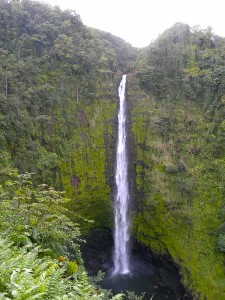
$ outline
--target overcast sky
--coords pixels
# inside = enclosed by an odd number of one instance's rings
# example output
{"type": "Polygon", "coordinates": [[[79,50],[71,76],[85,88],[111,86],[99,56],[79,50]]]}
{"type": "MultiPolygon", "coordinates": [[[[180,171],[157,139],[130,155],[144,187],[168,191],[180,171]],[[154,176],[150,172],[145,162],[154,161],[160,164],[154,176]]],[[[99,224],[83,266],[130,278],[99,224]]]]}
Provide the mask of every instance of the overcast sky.
{"type": "Polygon", "coordinates": [[[211,1],[207,0],[133,0],[50,0],[43,0],[53,5],[57,5],[64,9],[70,9],[74,10],[80,15],[83,22],[86,25],[106,31],[122,38],[134,46],[139,47],[144,47],[150,44],[151,41],[157,38],[159,34],[170,27],[177,22],[181,22],[189,24],[190,26],[199,25],[204,29],[208,26],[212,26],[214,33],[225,37],[225,0],[215,0],[211,1]]]}

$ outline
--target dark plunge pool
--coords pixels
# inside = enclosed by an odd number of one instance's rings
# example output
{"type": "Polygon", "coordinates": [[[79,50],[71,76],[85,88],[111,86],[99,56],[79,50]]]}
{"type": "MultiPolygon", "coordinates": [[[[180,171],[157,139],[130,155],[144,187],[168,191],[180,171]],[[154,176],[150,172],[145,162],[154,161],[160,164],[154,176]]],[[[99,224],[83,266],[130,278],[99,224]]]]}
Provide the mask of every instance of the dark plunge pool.
{"type": "Polygon", "coordinates": [[[125,293],[127,290],[133,292],[137,295],[145,294],[144,300],[162,300],[166,299],[171,300],[188,300],[192,299],[181,283],[181,279],[178,269],[172,261],[161,256],[157,256],[148,249],[144,248],[133,241],[131,248],[131,266],[129,275],[119,275],[112,277],[113,264],[112,257],[113,239],[110,231],[100,229],[102,230],[93,230],[91,235],[86,239],[86,243],[81,245],[82,253],[86,269],[90,275],[96,275],[98,271],[102,271],[106,274],[105,278],[101,284],[102,288],[111,289],[114,294],[120,293],[121,291],[125,293]]]}
{"type": "Polygon", "coordinates": [[[182,295],[176,295],[170,288],[166,287],[162,287],[157,284],[154,279],[154,275],[131,274],[127,275],[119,275],[112,277],[107,275],[104,280],[101,284],[102,287],[106,289],[111,289],[114,295],[121,292],[121,291],[125,293],[127,291],[135,292],[136,295],[140,295],[145,294],[143,299],[148,300],[152,299],[153,300],[170,300],[183,299],[182,295]]]}

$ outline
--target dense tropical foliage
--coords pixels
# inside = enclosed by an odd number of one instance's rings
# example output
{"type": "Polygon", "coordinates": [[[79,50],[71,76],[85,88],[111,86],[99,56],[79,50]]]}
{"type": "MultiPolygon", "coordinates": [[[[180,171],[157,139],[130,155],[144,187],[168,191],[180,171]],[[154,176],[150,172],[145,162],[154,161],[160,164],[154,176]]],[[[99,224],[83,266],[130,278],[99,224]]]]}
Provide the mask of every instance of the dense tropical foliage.
{"type": "MultiPolygon", "coordinates": [[[[0,143],[1,154],[0,163],[1,216],[0,220],[1,248],[1,281],[0,285],[1,299],[105,299],[112,298],[108,292],[99,290],[94,284],[90,284],[84,268],[78,244],[82,242],[80,235],[80,223],[82,228],[92,226],[91,215],[85,218],[85,211],[89,209],[87,204],[83,211],[80,203],[74,203],[74,193],[79,195],[78,185],[87,185],[87,172],[84,168],[84,158],[89,147],[90,156],[96,155],[94,162],[105,155],[104,150],[95,151],[101,145],[104,139],[103,128],[96,122],[99,115],[106,124],[110,109],[114,111],[114,101],[110,101],[112,91],[122,64],[126,64],[126,56],[134,56],[135,52],[130,45],[106,33],[102,37],[95,31],[84,26],[79,16],[73,11],[62,11],[58,8],[32,1],[2,1],[0,4],[0,143]],[[69,200],[63,191],[68,183],[67,196],[73,197],[69,200]],[[87,135],[88,128],[93,131],[92,135],[87,135]],[[102,116],[102,112],[108,112],[108,116],[102,116]],[[71,169],[75,167],[76,175],[71,169]],[[100,98],[105,95],[106,100],[100,98]],[[80,206],[79,213],[76,206],[80,206]],[[57,191],[52,186],[62,191],[57,191]]],[[[103,173],[104,169],[103,163],[97,169],[100,179],[90,184],[95,186],[96,194],[101,195],[104,191],[105,203],[109,193],[106,183],[107,179],[103,173]]],[[[88,196],[88,190],[80,198],[89,201],[98,200],[95,194],[88,196]]],[[[122,296],[115,296],[116,300],[122,296]]],[[[92,177],[96,175],[93,170],[92,177]]],[[[105,127],[110,129],[110,124],[105,127]]],[[[94,167],[90,165],[89,170],[94,167]]]]}
{"type": "MultiPolygon", "coordinates": [[[[138,51],[122,40],[108,33],[84,26],[79,15],[74,11],[62,11],[57,7],[29,0],[17,1],[0,0],[0,211],[0,299],[121,299],[121,295],[113,297],[110,293],[101,289],[89,279],[84,268],[78,245],[92,228],[112,228],[112,210],[111,199],[114,189],[114,164],[116,137],[116,86],[122,73],[128,72],[128,136],[130,165],[129,165],[134,224],[132,233],[136,239],[157,253],[170,256],[179,267],[185,285],[197,299],[225,299],[224,263],[225,241],[224,209],[225,143],[225,39],[214,34],[211,28],[203,29],[179,23],[166,31],[147,47],[138,51]]],[[[130,293],[130,299],[137,297],[130,293]]]]}

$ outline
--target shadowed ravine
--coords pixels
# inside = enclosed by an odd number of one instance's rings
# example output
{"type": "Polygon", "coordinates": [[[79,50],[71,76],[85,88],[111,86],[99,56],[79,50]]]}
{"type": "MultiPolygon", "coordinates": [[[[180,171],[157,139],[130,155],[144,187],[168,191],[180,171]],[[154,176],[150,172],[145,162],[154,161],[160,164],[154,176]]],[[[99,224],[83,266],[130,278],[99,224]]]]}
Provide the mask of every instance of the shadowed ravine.
{"type": "Polygon", "coordinates": [[[129,141],[127,139],[129,129],[126,123],[127,119],[125,98],[126,94],[126,75],[124,75],[120,83],[118,91],[119,100],[118,125],[118,132],[115,169],[115,176],[116,190],[114,202],[114,231],[101,228],[93,230],[87,239],[87,243],[81,246],[86,268],[91,276],[101,270],[107,274],[101,284],[102,288],[111,289],[114,294],[129,291],[134,292],[138,295],[145,294],[143,300],[160,300],[164,299],[175,300],[186,300],[191,298],[180,283],[180,278],[178,269],[169,257],[158,256],[149,249],[142,246],[135,241],[130,242],[131,239],[129,229],[130,225],[129,215],[129,211],[131,204],[129,193],[129,187],[128,172],[128,149],[126,147],[129,141]]]}

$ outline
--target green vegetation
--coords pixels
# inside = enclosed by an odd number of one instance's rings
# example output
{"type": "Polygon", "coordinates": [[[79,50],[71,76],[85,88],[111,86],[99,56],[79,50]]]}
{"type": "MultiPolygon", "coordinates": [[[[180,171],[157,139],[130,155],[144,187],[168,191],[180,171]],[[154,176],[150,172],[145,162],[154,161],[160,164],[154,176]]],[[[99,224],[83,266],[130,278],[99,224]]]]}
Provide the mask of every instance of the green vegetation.
{"type": "Polygon", "coordinates": [[[153,44],[143,51],[139,58],[139,78],[142,85],[149,95],[140,91],[137,83],[132,83],[133,89],[130,93],[129,98],[132,103],[132,127],[136,148],[136,159],[135,163],[137,192],[136,197],[136,204],[139,211],[134,224],[134,233],[137,239],[156,252],[172,256],[173,260],[180,266],[184,284],[189,287],[196,298],[205,299],[224,299],[225,295],[224,277],[225,273],[224,264],[224,190],[225,161],[223,124],[224,120],[224,103],[225,85],[224,62],[221,58],[225,45],[225,39],[213,36],[210,29],[202,30],[190,29],[187,25],[177,24],[168,30],[153,44]],[[216,72],[221,69],[221,73],[216,72]]]}
{"type": "Polygon", "coordinates": [[[219,37],[214,35],[210,27],[204,30],[197,27],[191,28],[187,24],[178,23],[166,31],[151,45],[142,51],[138,61],[138,66],[140,81],[145,90],[151,93],[152,96],[165,101],[173,101],[186,98],[199,103],[201,102],[202,108],[206,109],[215,104],[224,94],[224,78],[225,74],[224,57],[224,51],[225,43],[224,38],[219,37]]]}
{"type": "MultiPolygon", "coordinates": [[[[224,209],[225,179],[225,39],[214,35],[211,28],[202,29],[178,23],[164,33],[153,43],[138,52],[124,41],[108,33],[84,26],[79,16],[73,11],[62,11],[58,8],[30,0],[16,1],[0,0],[0,201],[0,266],[2,277],[0,281],[1,299],[110,299],[110,293],[100,289],[88,279],[84,269],[77,241],[83,238],[91,228],[112,228],[111,196],[113,192],[117,101],[116,86],[122,73],[128,73],[129,145],[131,178],[135,185],[132,189],[135,210],[133,233],[137,240],[158,253],[171,256],[180,269],[184,283],[197,299],[225,299],[224,263],[225,241],[224,209]]],[[[121,294],[112,299],[121,299],[121,294]]],[[[128,298],[137,297],[131,293],[128,298]]]]}
{"type": "Polygon", "coordinates": [[[78,225],[71,222],[68,216],[71,213],[62,205],[70,200],[62,198],[62,193],[52,189],[47,189],[42,186],[34,189],[30,180],[30,174],[21,175],[11,174],[12,178],[16,176],[15,180],[7,180],[1,188],[1,196],[0,209],[1,213],[0,224],[0,298],[5,300],[10,299],[79,299],[122,299],[122,295],[111,297],[109,293],[100,289],[89,282],[87,275],[84,270],[77,240],[79,239],[80,233],[78,225]]]}
{"type": "Polygon", "coordinates": [[[0,226],[1,232],[13,241],[17,245],[29,245],[30,243],[34,243],[40,245],[44,248],[48,248],[52,250],[55,255],[68,255],[68,246],[76,252],[76,246],[72,243],[79,238],[80,234],[79,229],[75,227],[75,224],[70,221],[69,214],[72,214],[64,206],[64,204],[72,201],[63,197],[63,193],[55,191],[52,187],[47,189],[45,185],[41,185],[34,189],[32,187],[31,175],[27,173],[23,175],[11,174],[11,176],[16,177],[14,180],[7,179],[1,187],[1,201],[0,205],[1,209],[0,226]]]}
{"type": "Polygon", "coordinates": [[[79,16],[73,11],[61,11],[58,7],[54,7],[34,1],[10,1],[0,0],[0,153],[1,215],[0,219],[1,259],[1,272],[4,276],[0,290],[2,299],[119,299],[120,295],[112,298],[109,292],[102,291],[89,281],[85,272],[77,241],[81,242],[80,230],[86,234],[91,226],[110,226],[111,220],[110,190],[109,183],[112,179],[113,155],[115,141],[114,126],[114,119],[116,112],[116,83],[125,64],[127,68],[129,57],[135,57],[135,51],[131,46],[120,39],[106,33],[102,36],[96,31],[83,25],[79,16]]]}
{"type": "MultiPolygon", "coordinates": [[[[128,44],[117,37],[88,28],[83,25],[78,15],[73,11],[61,11],[58,7],[53,8],[45,4],[27,0],[19,2],[1,0],[0,5],[0,20],[1,24],[0,49],[0,145],[1,151],[21,173],[30,172],[35,173],[34,180],[36,184],[45,183],[61,190],[66,190],[66,195],[74,200],[70,207],[75,213],[78,209],[83,216],[95,221],[95,226],[108,226],[111,222],[111,211],[109,182],[112,181],[113,169],[113,151],[115,143],[116,85],[123,68],[129,68],[130,60],[134,59],[136,51],[128,44]]],[[[87,233],[90,223],[82,222],[81,230],[87,233]]]]}

